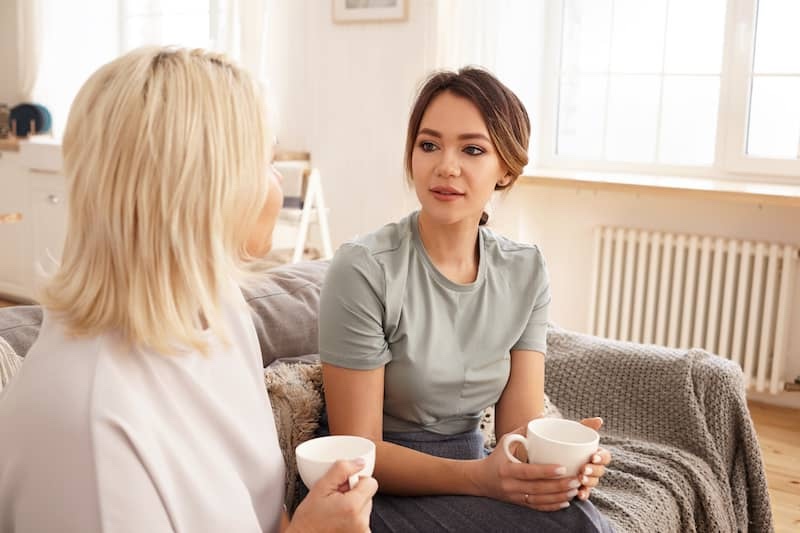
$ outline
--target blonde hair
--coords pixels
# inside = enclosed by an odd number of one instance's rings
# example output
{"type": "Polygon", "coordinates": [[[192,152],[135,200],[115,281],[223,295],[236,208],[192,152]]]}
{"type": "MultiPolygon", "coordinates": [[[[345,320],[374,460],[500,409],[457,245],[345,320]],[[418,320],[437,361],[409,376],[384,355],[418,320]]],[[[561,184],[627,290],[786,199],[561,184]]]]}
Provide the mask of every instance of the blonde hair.
{"type": "Polygon", "coordinates": [[[249,257],[245,246],[268,194],[267,168],[270,149],[262,99],[250,76],[223,56],[200,50],[145,48],[127,54],[98,69],[82,87],[71,108],[63,142],[64,167],[69,189],[68,231],[60,267],[41,289],[41,303],[64,318],[70,335],[89,336],[115,331],[131,344],[143,345],[162,353],[172,353],[188,347],[206,351],[206,328],[227,339],[220,317],[219,295],[227,283],[246,281],[249,257]]]}

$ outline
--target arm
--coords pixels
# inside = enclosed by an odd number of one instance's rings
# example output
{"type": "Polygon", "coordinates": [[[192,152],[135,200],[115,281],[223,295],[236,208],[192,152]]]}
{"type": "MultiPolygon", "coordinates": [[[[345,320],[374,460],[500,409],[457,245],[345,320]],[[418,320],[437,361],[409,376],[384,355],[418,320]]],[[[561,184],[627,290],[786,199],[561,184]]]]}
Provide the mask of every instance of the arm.
{"type": "Polygon", "coordinates": [[[348,478],[363,468],[363,461],[337,461],[329,470],[310,490],[307,497],[299,504],[290,522],[285,510],[281,515],[280,533],[304,533],[314,531],[326,531],[332,533],[368,532],[370,515],[372,508],[372,498],[377,489],[377,483],[373,477],[362,477],[353,489],[349,490],[348,478]]]}
{"type": "Polygon", "coordinates": [[[530,420],[541,416],[544,409],[544,374],[545,370],[544,355],[540,352],[525,350],[511,350],[511,368],[508,382],[502,394],[495,407],[495,433],[499,437],[520,427],[525,427],[530,420]]]}
{"type": "Polygon", "coordinates": [[[476,481],[478,461],[461,461],[439,458],[383,441],[382,434],[384,367],[372,370],[353,370],[326,364],[322,364],[326,405],[331,433],[358,435],[371,439],[376,445],[376,464],[374,476],[378,479],[382,492],[406,495],[439,494],[461,494],[478,495],[482,493],[480,483],[476,481]],[[420,476],[418,472],[425,472],[426,476],[420,476]]]}
{"type": "Polygon", "coordinates": [[[487,458],[467,461],[440,458],[382,441],[383,368],[368,371],[354,370],[323,364],[323,376],[330,431],[335,434],[353,434],[372,439],[376,444],[376,462],[375,475],[383,492],[405,495],[422,495],[443,494],[484,496],[546,511],[558,510],[568,505],[567,501],[575,495],[577,486],[571,479],[562,478],[555,465],[514,464],[509,462],[500,446],[487,458]]]}

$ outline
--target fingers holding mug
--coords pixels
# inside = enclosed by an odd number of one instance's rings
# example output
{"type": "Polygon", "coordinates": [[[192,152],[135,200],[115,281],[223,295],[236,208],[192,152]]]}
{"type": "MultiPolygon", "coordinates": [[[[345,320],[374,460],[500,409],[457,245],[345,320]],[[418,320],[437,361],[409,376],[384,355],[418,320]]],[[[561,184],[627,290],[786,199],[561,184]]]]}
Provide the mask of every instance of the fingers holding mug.
{"type": "Polygon", "coordinates": [[[588,458],[597,452],[599,444],[599,434],[594,429],[578,422],[564,419],[548,418],[537,418],[528,423],[526,436],[513,433],[503,436],[502,447],[508,460],[513,463],[522,463],[512,451],[512,445],[523,445],[527,454],[528,462],[534,464],[552,464],[563,465],[564,469],[563,475],[569,477],[578,477],[588,458]]]}

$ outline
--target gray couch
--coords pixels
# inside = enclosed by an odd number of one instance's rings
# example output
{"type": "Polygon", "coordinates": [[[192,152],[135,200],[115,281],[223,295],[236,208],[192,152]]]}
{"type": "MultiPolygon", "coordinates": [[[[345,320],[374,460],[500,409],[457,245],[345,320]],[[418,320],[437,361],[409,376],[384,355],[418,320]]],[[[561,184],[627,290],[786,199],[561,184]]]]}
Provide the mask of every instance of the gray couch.
{"type": "MultiPolygon", "coordinates": [[[[746,404],[741,372],[734,363],[699,350],[681,351],[654,346],[610,341],[552,327],[548,335],[546,390],[552,401],[568,419],[600,415],[605,421],[600,444],[612,451],[614,461],[591,499],[623,531],[649,532],[724,531],[753,531],[759,533],[772,530],[771,513],[761,457],[746,404]]],[[[327,263],[309,262],[268,270],[257,285],[244,291],[259,337],[267,381],[286,460],[293,478],[293,446],[312,432],[322,404],[317,362],[317,315],[320,287],[327,263]],[[311,364],[286,364],[298,360],[311,364]]],[[[0,309],[0,336],[23,358],[36,336],[41,320],[41,310],[34,305],[0,309]]]]}

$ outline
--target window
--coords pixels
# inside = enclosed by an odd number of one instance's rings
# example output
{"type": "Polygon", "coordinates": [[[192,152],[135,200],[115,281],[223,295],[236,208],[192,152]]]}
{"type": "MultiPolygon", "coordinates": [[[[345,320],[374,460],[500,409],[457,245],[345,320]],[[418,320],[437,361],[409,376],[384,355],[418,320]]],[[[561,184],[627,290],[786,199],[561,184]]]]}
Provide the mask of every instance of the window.
{"type": "Polygon", "coordinates": [[[265,76],[266,3],[229,0],[83,0],[82,9],[76,9],[73,3],[56,0],[40,0],[42,4],[40,26],[24,33],[37,40],[27,47],[32,50],[41,48],[40,56],[32,55],[28,59],[36,73],[31,98],[49,107],[53,118],[53,130],[57,137],[63,134],[69,108],[75,95],[88,76],[103,64],[124,53],[143,45],[171,45],[222,50],[241,63],[263,83],[265,76]]]}
{"type": "Polygon", "coordinates": [[[547,55],[553,74],[541,125],[540,165],[550,167],[735,178],[749,172],[773,181],[795,180],[800,176],[800,33],[793,30],[800,17],[800,1],[791,0],[561,0],[550,15],[551,27],[561,30],[550,35],[547,55]]]}
{"type": "Polygon", "coordinates": [[[163,45],[171,44],[192,47],[211,48],[214,44],[212,37],[212,2],[208,0],[120,0],[121,7],[120,22],[120,51],[124,53],[144,44],[163,45]]]}

